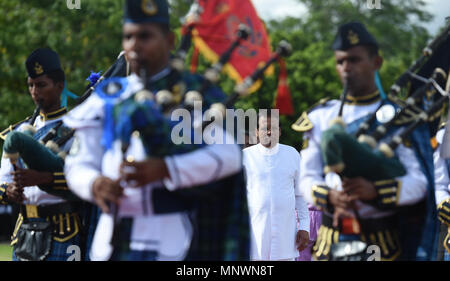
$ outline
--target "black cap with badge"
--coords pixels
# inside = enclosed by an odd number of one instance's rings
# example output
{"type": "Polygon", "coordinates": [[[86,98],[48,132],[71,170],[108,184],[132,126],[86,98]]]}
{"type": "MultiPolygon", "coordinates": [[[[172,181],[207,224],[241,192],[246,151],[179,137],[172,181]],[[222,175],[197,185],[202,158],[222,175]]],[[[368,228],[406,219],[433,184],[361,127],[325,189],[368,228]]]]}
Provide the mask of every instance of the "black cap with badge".
{"type": "Polygon", "coordinates": [[[29,78],[35,78],[53,71],[62,69],[61,67],[60,60],[58,54],[54,51],[48,48],[39,48],[32,52],[32,54],[27,58],[26,63],[26,67],[28,74],[29,78]]]}
{"type": "Polygon", "coordinates": [[[125,2],[124,13],[124,23],[154,23],[169,24],[169,17],[168,4],[167,0],[128,0],[125,2]]]}
{"type": "Polygon", "coordinates": [[[332,45],[333,50],[342,50],[344,51],[350,48],[361,45],[370,45],[375,46],[378,50],[378,44],[374,37],[371,35],[363,24],[359,22],[350,22],[340,26],[334,41],[332,45]]]}

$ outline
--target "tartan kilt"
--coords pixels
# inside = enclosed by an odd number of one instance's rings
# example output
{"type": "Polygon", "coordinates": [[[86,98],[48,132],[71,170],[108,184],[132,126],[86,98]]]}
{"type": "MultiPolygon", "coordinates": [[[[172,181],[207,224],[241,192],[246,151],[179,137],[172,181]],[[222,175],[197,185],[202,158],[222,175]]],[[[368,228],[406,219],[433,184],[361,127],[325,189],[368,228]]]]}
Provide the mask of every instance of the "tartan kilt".
{"type": "Polygon", "coordinates": [[[246,184],[243,169],[241,172],[214,183],[205,186],[197,187],[199,192],[206,193],[194,198],[194,206],[191,216],[194,229],[193,239],[186,260],[205,261],[242,261],[249,260],[250,256],[250,227],[248,207],[247,203],[246,184]]]}
{"type": "Polygon", "coordinates": [[[119,223],[117,227],[117,236],[113,238],[114,249],[109,261],[156,261],[157,259],[158,253],[155,251],[142,250],[144,251],[132,250],[130,248],[130,243],[133,220],[132,218],[122,218],[119,223]]]}
{"type": "Polygon", "coordinates": [[[100,208],[95,205],[88,202],[83,202],[80,212],[81,221],[82,227],[82,240],[81,242],[83,259],[86,261],[90,261],[90,252],[92,245],[93,239],[97,225],[101,212],[100,208]]]}
{"type": "MultiPolygon", "coordinates": [[[[250,260],[250,226],[244,173],[242,169],[241,172],[214,183],[173,192],[178,197],[183,198],[185,206],[189,206],[190,219],[194,229],[193,238],[185,260],[192,261],[235,261],[250,260]]],[[[130,250],[130,241],[133,218],[122,218],[119,224],[114,250],[111,260],[152,260],[156,258],[153,252],[141,253],[130,250]]]]}

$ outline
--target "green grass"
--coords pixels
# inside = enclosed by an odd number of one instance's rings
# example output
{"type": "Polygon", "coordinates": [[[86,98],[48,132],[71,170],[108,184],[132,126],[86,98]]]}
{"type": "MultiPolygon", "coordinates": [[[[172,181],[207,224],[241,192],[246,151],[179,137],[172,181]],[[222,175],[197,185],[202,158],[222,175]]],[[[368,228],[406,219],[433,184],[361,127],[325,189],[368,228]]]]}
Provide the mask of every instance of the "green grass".
{"type": "Polygon", "coordinates": [[[9,242],[7,243],[0,243],[0,261],[11,261],[12,253],[12,247],[11,247],[9,242]]]}

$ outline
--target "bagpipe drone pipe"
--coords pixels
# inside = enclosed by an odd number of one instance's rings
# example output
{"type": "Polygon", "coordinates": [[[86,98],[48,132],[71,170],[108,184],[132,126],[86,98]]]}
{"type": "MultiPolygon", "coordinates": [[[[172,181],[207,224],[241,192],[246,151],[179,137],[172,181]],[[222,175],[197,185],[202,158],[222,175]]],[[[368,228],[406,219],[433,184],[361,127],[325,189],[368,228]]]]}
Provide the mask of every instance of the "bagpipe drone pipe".
{"type": "Polygon", "coordinates": [[[409,105],[414,106],[414,118],[410,121],[404,124],[402,130],[398,129],[398,134],[392,136],[389,142],[385,142],[377,143],[388,131],[387,127],[394,129],[395,123],[404,117],[404,112],[408,112],[409,118],[412,111],[408,110],[408,106],[395,108],[392,104],[388,104],[384,107],[378,108],[378,115],[384,114],[386,116],[391,115],[392,119],[384,124],[379,125],[372,134],[365,135],[361,135],[358,139],[354,136],[347,133],[346,128],[341,119],[336,119],[329,129],[323,132],[321,140],[321,151],[325,167],[324,172],[335,172],[347,177],[354,177],[361,176],[369,180],[374,181],[389,179],[405,175],[406,172],[403,166],[394,153],[397,146],[404,142],[413,131],[421,124],[428,121],[437,112],[441,109],[448,98],[447,94],[441,89],[444,84],[447,76],[442,70],[438,70],[434,76],[437,79],[432,78],[428,79],[430,86],[420,88],[411,98],[419,95],[423,95],[427,91],[428,87],[436,87],[440,90],[439,97],[433,102],[429,108],[425,110],[420,108],[416,103],[409,105]]]}
{"type": "MultiPolygon", "coordinates": [[[[140,91],[131,97],[116,105],[114,110],[115,116],[120,117],[115,120],[115,136],[120,139],[124,152],[130,143],[131,136],[134,131],[138,132],[143,142],[148,154],[155,156],[163,156],[191,151],[196,148],[196,144],[182,144],[178,145],[173,143],[170,132],[177,123],[170,120],[168,115],[172,110],[180,108],[192,110],[196,102],[200,103],[204,101],[205,93],[217,80],[218,70],[221,70],[216,65],[206,71],[205,77],[214,77],[214,80],[209,78],[204,79],[198,90],[191,90],[185,93],[182,99],[183,103],[173,106],[174,97],[166,90],[161,90],[155,95],[157,99],[153,99],[153,95],[145,90],[140,91]],[[166,98],[162,98],[163,94],[166,98]]],[[[235,91],[222,102],[206,103],[211,107],[205,111],[205,115],[209,117],[210,121],[206,121],[192,128],[199,127],[205,129],[214,122],[215,117],[219,116],[225,117],[226,109],[232,107],[238,98],[247,95],[250,87],[259,79],[261,79],[266,69],[281,56],[287,55],[290,51],[290,46],[286,41],[281,41],[276,51],[270,59],[266,62],[264,66],[258,69],[248,77],[235,87],[235,91]]]]}
{"type": "MultiPolygon", "coordinates": [[[[180,68],[182,57],[179,53],[183,54],[189,46],[182,43],[180,48],[171,63],[171,72],[168,79],[172,78],[179,81],[169,81],[166,85],[173,85],[179,83],[177,88],[184,88],[186,92],[179,92],[175,93],[167,89],[160,89],[155,93],[148,89],[143,89],[132,95],[128,98],[118,103],[114,107],[114,119],[115,129],[113,133],[115,139],[120,139],[122,145],[122,149],[125,153],[130,143],[130,139],[133,132],[138,132],[148,155],[158,157],[187,152],[197,149],[198,145],[192,144],[185,144],[175,145],[171,139],[171,132],[173,128],[178,122],[170,120],[170,114],[177,109],[184,109],[192,111],[196,102],[201,103],[202,107],[211,105],[214,101],[222,99],[222,96],[218,96],[209,101],[205,93],[215,86],[219,78],[220,72],[240,43],[248,38],[249,32],[248,28],[244,25],[240,25],[237,31],[237,37],[230,45],[228,49],[220,57],[217,63],[208,69],[203,77],[196,76],[200,78],[193,82],[194,87],[184,84],[181,78],[183,69],[180,68]]],[[[146,77],[145,70],[143,68],[139,76],[146,77]]],[[[144,78],[143,85],[147,84],[144,78]]]]}

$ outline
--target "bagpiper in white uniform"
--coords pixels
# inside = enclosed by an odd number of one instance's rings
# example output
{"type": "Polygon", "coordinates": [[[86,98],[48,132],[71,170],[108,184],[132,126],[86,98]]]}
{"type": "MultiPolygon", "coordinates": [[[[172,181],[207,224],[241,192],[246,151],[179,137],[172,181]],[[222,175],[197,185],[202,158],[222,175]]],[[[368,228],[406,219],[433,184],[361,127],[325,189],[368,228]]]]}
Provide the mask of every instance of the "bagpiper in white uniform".
{"type": "MultiPolygon", "coordinates": [[[[322,223],[316,243],[313,249],[314,258],[320,260],[328,260],[330,255],[331,245],[341,241],[342,228],[349,220],[340,219],[339,227],[332,227],[333,212],[328,195],[331,189],[342,190],[340,177],[334,173],[324,174],[324,167],[321,155],[320,143],[322,132],[328,129],[331,121],[338,117],[341,102],[337,100],[329,100],[323,99],[320,104],[301,116],[293,127],[300,131],[304,132],[304,147],[301,151],[300,186],[307,201],[323,209],[322,223]]],[[[369,245],[374,244],[380,246],[381,260],[392,260],[398,258],[401,252],[396,230],[395,207],[414,204],[424,199],[427,188],[427,180],[412,149],[401,145],[395,151],[407,170],[407,174],[401,177],[386,181],[374,182],[377,193],[376,202],[364,202],[356,199],[356,207],[359,213],[361,230],[350,220],[350,231],[346,230],[347,233],[354,233],[369,245]],[[379,206],[385,207],[380,209],[379,206]]],[[[381,100],[378,91],[368,95],[355,97],[348,96],[343,107],[342,118],[347,125],[374,112],[379,107],[381,100]]],[[[340,27],[335,43],[335,50],[355,48],[361,44],[376,44],[373,38],[360,23],[350,23],[340,27]]],[[[346,209],[351,213],[356,214],[350,209],[346,209]]]]}
{"type": "MultiPolygon", "coordinates": [[[[79,245],[82,226],[80,222],[78,202],[72,200],[79,201],[68,188],[63,171],[52,173],[52,182],[45,185],[45,191],[37,186],[27,186],[23,188],[24,201],[19,205],[20,211],[12,237],[11,245],[15,246],[13,253],[13,260],[52,260],[67,261],[73,253],[67,248],[74,245],[79,245]],[[50,222],[51,226],[51,240],[48,244],[45,235],[41,234],[33,238],[33,224],[43,223],[50,222]],[[30,230],[31,236],[24,235],[30,230]],[[28,241],[26,237],[32,237],[28,241]],[[39,254],[36,249],[41,250],[39,254]]],[[[40,102],[47,106],[55,107],[60,105],[59,96],[55,97],[55,88],[49,89],[49,83],[60,83],[64,84],[64,76],[57,53],[47,48],[38,48],[28,58],[26,63],[29,79],[34,83],[45,86],[32,86],[38,88],[34,93],[30,90],[36,103],[40,102]],[[58,81],[53,79],[63,79],[58,81]]],[[[17,124],[12,126],[0,133],[0,137],[5,140],[8,134],[14,131],[22,132],[28,127],[33,127],[33,138],[38,141],[46,137],[48,132],[53,129],[57,132],[55,137],[49,139],[53,141],[70,131],[62,125],[62,120],[67,111],[66,107],[61,107],[53,112],[35,111],[35,115],[17,124]]],[[[9,159],[2,157],[0,172],[0,203],[4,204],[19,203],[8,199],[6,190],[14,181],[13,172],[14,168],[9,159]]],[[[59,150],[66,152],[71,148],[72,139],[68,138],[59,150]]],[[[20,157],[16,164],[19,169],[39,169],[26,167],[20,157]]],[[[46,159],[39,159],[44,168],[46,159]]],[[[37,233],[43,229],[35,229],[37,233]]]]}
{"type": "MultiPolygon", "coordinates": [[[[326,210],[326,204],[322,204],[320,200],[328,191],[325,187],[341,190],[339,175],[333,173],[323,174],[323,166],[320,153],[320,134],[329,127],[328,123],[336,117],[340,106],[340,101],[332,100],[320,106],[307,115],[313,127],[303,135],[308,144],[306,148],[301,151],[300,186],[307,201],[323,208],[325,217],[333,215],[326,210]]],[[[387,184],[382,182],[374,184],[379,187],[380,200],[387,198],[393,198],[387,205],[393,204],[397,206],[415,204],[424,198],[426,190],[426,179],[421,170],[413,150],[401,145],[395,150],[401,161],[405,166],[408,173],[404,176],[396,179],[387,184]]],[[[316,258],[326,256],[329,252],[331,244],[339,241],[337,231],[323,224],[318,235],[318,239],[314,249],[316,258]]],[[[386,253],[388,259],[395,259],[400,253],[399,245],[395,234],[387,231],[379,236],[367,237],[368,241],[378,244],[383,244],[382,253],[386,253]]],[[[342,117],[347,124],[371,113],[379,106],[379,100],[367,105],[357,104],[345,104],[342,117]]],[[[382,211],[369,204],[358,201],[359,215],[363,219],[391,217],[396,211],[382,211]]]]}
{"type": "MultiPolygon", "coordinates": [[[[104,102],[94,93],[86,102],[71,111],[65,122],[68,126],[76,129],[74,144],[66,161],[65,171],[69,187],[82,198],[94,203],[92,192],[92,183],[100,174],[116,180],[119,176],[119,167],[122,161],[122,153],[119,140],[115,142],[111,150],[106,151],[100,143],[102,136],[104,114],[103,110],[104,102]]],[[[153,188],[162,186],[163,182],[157,182],[138,188],[124,186],[124,197],[121,201],[119,212],[120,217],[133,217],[132,240],[130,246],[132,250],[157,251],[159,260],[180,260],[184,258],[189,247],[192,236],[192,228],[186,213],[178,213],[162,215],[154,215],[151,194],[153,188]]],[[[171,190],[199,185],[218,180],[238,172],[242,167],[240,147],[236,144],[214,144],[183,155],[166,157],[165,161],[170,173],[170,179],[164,180],[164,186],[171,190]]],[[[112,252],[109,242],[112,236],[112,215],[102,213],[94,238],[91,254],[91,260],[108,260],[112,252]]],[[[145,160],[146,154],[139,138],[134,136],[127,154],[137,161],[145,160]]],[[[130,87],[122,94],[121,98],[125,98],[143,88],[142,84],[136,74],[127,77],[130,87]]],[[[233,143],[231,136],[227,136],[227,143],[233,143]]]]}
{"type": "MultiPolygon", "coordinates": [[[[153,96],[163,89],[181,95],[190,90],[198,90],[199,77],[169,68],[172,33],[165,29],[169,27],[168,3],[164,0],[146,1],[125,1],[123,46],[133,74],[125,78],[112,77],[99,84],[94,92],[83,104],[72,110],[65,122],[68,126],[76,129],[74,144],[66,161],[67,180],[70,188],[82,198],[91,202],[96,202],[93,193],[96,179],[115,180],[119,178],[121,164],[124,160],[120,140],[110,140],[111,147],[101,144],[101,140],[108,135],[104,129],[110,116],[105,109],[108,103],[105,99],[114,95],[116,104],[146,88],[147,96],[153,96]],[[147,71],[145,84],[135,73],[141,73],[142,68],[147,71]],[[183,82],[183,87],[179,86],[178,82],[183,82]],[[148,51],[143,52],[140,46],[148,51]]],[[[169,207],[161,197],[154,198],[156,190],[171,191],[200,185],[213,184],[222,179],[226,180],[242,171],[242,163],[241,150],[232,137],[224,132],[223,144],[211,144],[186,153],[164,157],[163,161],[167,169],[168,177],[151,182],[147,181],[137,188],[132,186],[133,182],[122,180],[119,186],[124,188],[117,214],[120,220],[118,236],[113,235],[113,216],[109,213],[103,213],[99,220],[93,242],[90,256],[92,260],[181,260],[185,258],[212,259],[209,255],[202,252],[203,246],[196,255],[190,253],[204,242],[200,238],[191,249],[191,239],[201,236],[195,234],[209,228],[192,227],[187,210],[173,209],[162,214],[158,208],[169,207]],[[118,239],[119,246],[112,248],[110,242],[113,237],[126,237],[118,239]]],[[[206,248],[221,248],[214,253],[220,252],[224,248],[236,248],[239,243],[235,240],[228,243],[210,243],[230,234],[217,229],[212,229],[205,234],[207,242],[214,245],[206,245],[206,248]]],[[[148,159],[145,148],[138,136],[133,135],[125,157],[132,157],[135,163],[148,159]]],[[[223,99],[223,94],[217,87],[209,87],[203,94],[203,107],[205,111],[209,101],[218,91],[223,99]]],[[[214,206],[222,206],[227,203],[231,210],[234,201],[218,197],[218,202],[214,201],[214,206]]],[[[228,218],[227,212],[219,218],[215,209],[214,220],[208,225],[216,225],[216,220],[231,225],[221,218],[228,218]]],[[[224,189],[232,195],[235,186],[223,184],[224,189]]],[[[150,118],[163,113],[158,109],[148,114],[150,118]]],[[[200,115],[194,113],[193,122],[201,124],[200,115]]],[[[231,255],[226,256],[220,255],[217,259],[231,259],[238,256],[231,255]]],[[[237,205],[248,214],[245,201],[237,205]]],[[[194,212],[204,214],[204,208],[194,208],[194,212]]],[[[159,152],[160,147],[153,147],[149,145],[147,149],[159,152]]],[[[245,184],[239,184],[242,188],[242,198],[245,198],[245,184]]],[[[154,157],[160,161],[161,155],[149,153],[154,157]]],[[[196,223],[200,225],[206,220],[198,219],[196,223]]],[[[170,145],[170,132],[165,141],[170,145]]],[[[205,137],[204,143],[213,143],[205,137]]],[[[202,205],[202,201],[193,204],[202,205]]],[[[211,136],[206,131],[204,136],[211,136]]]]}

